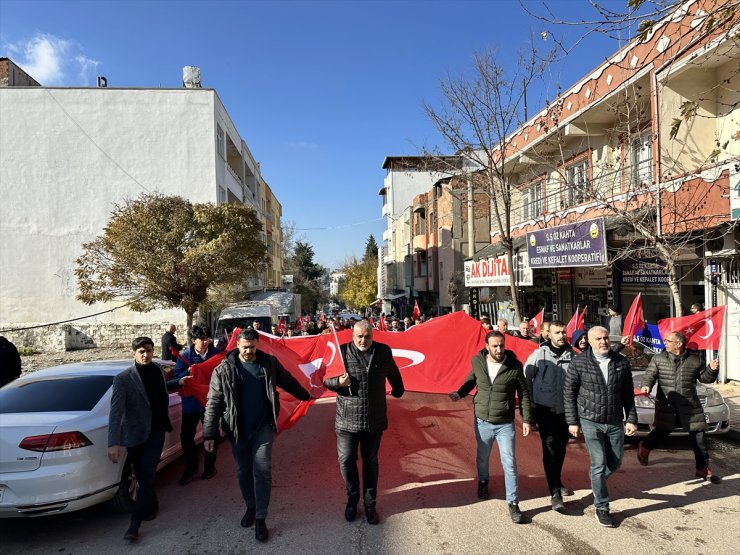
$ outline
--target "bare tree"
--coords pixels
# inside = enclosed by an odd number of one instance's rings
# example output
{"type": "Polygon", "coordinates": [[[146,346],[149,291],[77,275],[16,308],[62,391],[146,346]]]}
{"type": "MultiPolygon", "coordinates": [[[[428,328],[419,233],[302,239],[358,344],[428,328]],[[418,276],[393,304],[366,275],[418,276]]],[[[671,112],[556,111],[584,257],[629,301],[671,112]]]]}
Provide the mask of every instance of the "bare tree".
{"type": "MultiPolygon", "coordinates": [[[[475,188],[482,187],[489,196],[492,227],[505,251],[509,268],[513,268],[514,248],[512,238],[512,188],[513,178],[519,170],[516,157],[511,157],[512,135],[525,120],[527,90],[536,80],[541,79],[544,70],[552,59],[552,54],[541,56],[535,47],[521,51],[516,64],[505,67],[491,50],[474,55],[471,76],[449,77],[440,83],[444,105],[435,107],[425,102],[423,106],[426,114],[447,143],[464,161],[462,173],[470,179],[468,198],[472,200],[475,188]]],[[[515,277],[512,271],[510,281],[510,293],[517,319],[521,318],[517,295],[515,277]]]]}

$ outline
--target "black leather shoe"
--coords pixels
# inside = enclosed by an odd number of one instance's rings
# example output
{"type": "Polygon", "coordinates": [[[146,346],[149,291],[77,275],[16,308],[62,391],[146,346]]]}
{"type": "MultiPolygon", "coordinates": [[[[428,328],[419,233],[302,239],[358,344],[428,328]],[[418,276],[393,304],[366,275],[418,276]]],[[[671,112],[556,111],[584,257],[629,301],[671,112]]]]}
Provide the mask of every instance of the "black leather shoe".
{"type": "Polygon", "coordinates": [[[201,478],[203,480],[207,480],[212,478],[216,475],[217,471],[214,467],[213,469],[207,469],[202,473],[201,478]]]}
{"type": "Polygon", "coordinates": [[[247,508],[247,509],[240,522],[241,526],[246,528],[250,527],[255,523],[256,509],[254,508],[247,508]]]}
{"type": "Polygon", "coordinates": [[[256,519],[255,524],[255,537],[257,541],[262,542],[266,542],[269,536],[269,532],[266,524],[265,519],[256,519]]]}
{"type": "Polygon", "coordinates": [[[477,495],[480,500],[489,500],[489,495],[488,486],[489,482],[486,480],[481,480],[478,482],[477,495]]]}
{"type": "Polygon", "coordinates": [[[344,515],[346,520],[350,522],[354,521],[357,515],[357,503],[352,501],[348,501],[346,506],[344,515]]]}
{"type": "Polygon", "coordinates": [[[132,522],[127,530],[124,535],[123,539],[130,542],[134,542],[138,540],[139,536],[139,523],[132,522]]]}
{"type": "Polygon", "coordinates": [[[193,470],[185,470],[183,474],[179,480],[179,485],[183,486],[189,483],[193,480],[195,475],[195,471],[193,470]]]}
{"type": "Polygon", "coordinates": [[[378,514],[374,507],[366,507],[365,511],[368,524],[376,525],[380,522],[378,514]]]}

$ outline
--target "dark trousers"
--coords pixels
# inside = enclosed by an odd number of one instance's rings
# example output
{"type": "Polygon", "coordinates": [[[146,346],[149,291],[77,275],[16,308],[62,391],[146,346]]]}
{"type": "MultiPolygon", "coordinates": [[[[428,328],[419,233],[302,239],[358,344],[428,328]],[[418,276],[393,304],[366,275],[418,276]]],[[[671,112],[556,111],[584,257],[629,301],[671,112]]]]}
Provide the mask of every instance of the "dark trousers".
{"type": "Polygon", "coordinates": [[[569,438],[568,426],[564,414],[558,414],[552,411],[550,407],[542,405],[536,405],[534,409],[534,418],[538,428],[542,446],[543,465],[548,485],[551,495],[557,490],[562,487],[561,474],[569,438]]]}
{"type": "MultiPolygon", "coordinates": [[[[702,469],[709,466],[709,459],[708,448],[706,440],[706,435],[703,430],[698,432],[690,432],[689,435],[691,439],[696,465],[696,469],[702,469]]],[[[668,437],[672,430],[654,428],[642,442],[643,446],[650,451],[658,444],[668,437]]]]}
{"type": "Polygon", "coordinates": [[[271,495],[271,455],[274,436],[272,425],[268,423],[251,435],[244,434],[245,437],[240,437],[238,442],[231,441],[232,451],[236,464],[238,481],[243,498],[248,508],[256,508],[256,519],[266,519],[271,495]]]}
{"type": "MultiPolygon", "coordinates": [[[[180,437],[185,463],[185,468],[186,472],[195,472],[198,468],[198,456],[195,438],[198,423],[203,421],[204,417],[204,413],[182,413],[181,430],[180,437]]],[[[204,459],[204,472],[214,471],[218,446],[218,441],[216,441],[212,452],[205,452],[204,459]]]]}
{"type": "Polygon", "coordinates": [[[157,432],[153,432],[145,443],[132,447],[127,448],[128,456],[134,468],[135,475],[138,485],[138,490],[132,513],[131,522],[139,524],[146,517],[157,510],[157,500],[154,489],[155,485],[156,471],[162,452],[165,436],[165,430],[157,432]]]}
{"type": "Polygon", "coordinates": [[[337,430],[337,447],[340,471],[344,480],[349,500],[358,503],[360,498],[360,483],[357,462],[357,452],[359,447],[362,460],[362,477],[364,505],[368,507],[374,507],[376,502],[378,475],[379,471],[378,454],[382,436],[382,432],[375,433],[365,432],[349,432],[337,430]]]}

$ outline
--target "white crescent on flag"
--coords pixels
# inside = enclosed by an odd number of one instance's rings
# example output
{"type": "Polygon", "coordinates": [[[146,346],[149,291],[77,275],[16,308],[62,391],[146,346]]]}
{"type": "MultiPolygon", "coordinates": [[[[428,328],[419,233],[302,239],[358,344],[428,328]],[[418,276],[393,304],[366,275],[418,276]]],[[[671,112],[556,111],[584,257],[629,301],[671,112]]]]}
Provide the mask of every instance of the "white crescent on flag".
{"type": "Polygon", "coordinates": [[[529,327],[532,328],[537,329],[538,327],[538,323],[535,316],[530,321],[529,327]]]}
{"type": "Polygon", "coordinates": [[[714,334],[714,325],[711,319],[707,318],[703,321],[705,322],[707,326],[709,331],[706,335],[700,335],[698,336],[702,339],[707,339],[714,334]]]}
{"type": "Polygon", "coordinates": [[[425,360],[425,355],[417,351],[402,349],[392,349],[392,356],[395,358],[403,358],[411,360],[411,363],[403,366],[399,366],[399,368],[408,368],[419,364],[425,360]]]}
{"type": "Polygon", "coordinates": [[[331,355],[330,360],[325,365],[329,366],[333,363],[336,353],[336,347],[334,343],[330,341],[330,342],[327,343],[327,345],[331,350],[331,355]]]}

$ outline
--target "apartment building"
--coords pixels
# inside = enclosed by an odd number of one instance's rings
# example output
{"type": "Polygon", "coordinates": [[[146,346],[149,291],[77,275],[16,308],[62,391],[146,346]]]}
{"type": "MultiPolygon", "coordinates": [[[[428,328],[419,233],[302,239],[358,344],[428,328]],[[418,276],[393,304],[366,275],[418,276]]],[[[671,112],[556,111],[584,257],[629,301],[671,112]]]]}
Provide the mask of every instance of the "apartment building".
{"type": "MultiPolygon", "coordinates": [[[[0,87],[0,185],[3,201],[0,205],[0,234],[3,238],[0,261],[0,321],[5,328],[62,321],[103,312],[82,321],[125,324],[184,321],[182,310],[157,310],[147,313],[132,312],[124,308],[106,312],[122,303],[100,303],[91,308],[76,299],[75,261],[81,253],[81,245],[100,235],[115,205],[148,193],[183,196],[194,202],[245,203],[259,212],[265,226],[264,237],[270,253],[270,265],[264,276],[253,276],[248,283],[253,291],[281,284],[280,225],[281,205],[260,174],[260,168],[215,90],[193,85],[186,89],[41,87],[21,81],[23,86],[0,87]]],[[[0,65],[15,66],[7,58],[0,65]]],[[[142,245],[142,255],[146,257],[146,245],[142,245]]]]}

